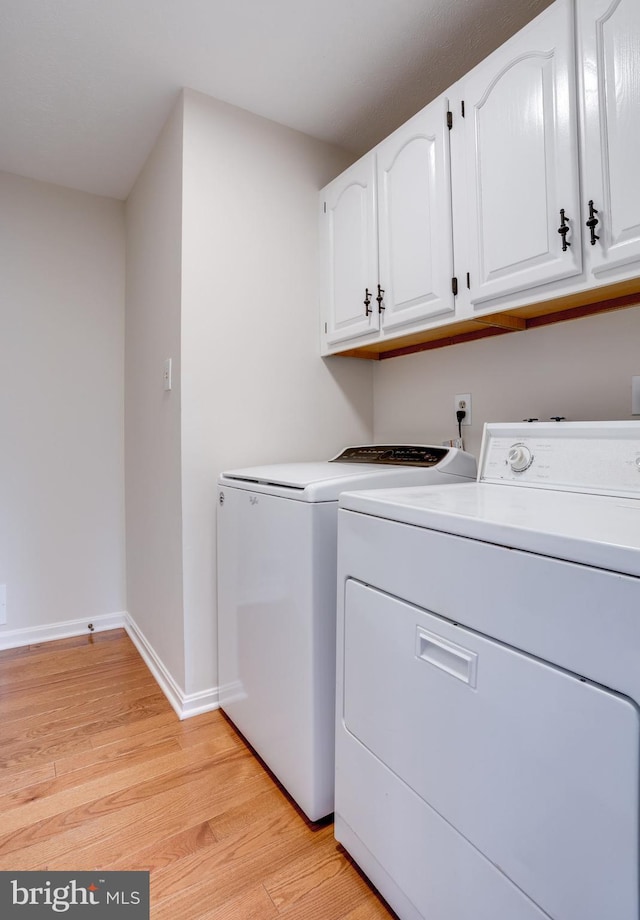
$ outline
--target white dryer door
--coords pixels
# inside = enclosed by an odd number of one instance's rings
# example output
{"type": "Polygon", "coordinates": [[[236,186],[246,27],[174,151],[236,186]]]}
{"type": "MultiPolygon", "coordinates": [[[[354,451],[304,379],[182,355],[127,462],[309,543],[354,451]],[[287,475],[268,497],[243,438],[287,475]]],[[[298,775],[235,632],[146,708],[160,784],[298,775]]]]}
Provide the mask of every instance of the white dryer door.
{"type": "MultiPolygon", "coordinates": [[[[554,920],[638,920],[638,787],[640,738],[638,710],[628,699],[351,579],[345,587],[343,728],[415,793],[554,920]]],[[[372,788],[381,834],[412,851],[425,846],[424,841],[408,839],[394,824],[393,796],[372,788]]]]}

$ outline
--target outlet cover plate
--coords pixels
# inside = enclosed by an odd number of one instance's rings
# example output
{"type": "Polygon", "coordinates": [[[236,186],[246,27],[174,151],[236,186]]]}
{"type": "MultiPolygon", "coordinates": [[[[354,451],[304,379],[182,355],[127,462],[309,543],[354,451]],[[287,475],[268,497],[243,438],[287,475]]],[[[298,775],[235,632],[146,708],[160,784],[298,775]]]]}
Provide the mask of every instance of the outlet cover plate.
{"type": "Polygon", "coordinates": [[[462,421],[462,426],[469,426],[472,424],[471,401],[471,393],[459,394],[454,397],[454,412],[456,413],[460,408],[464,408],[466,414],[464,419],[462,421]]]}
{"type": "Polygon", "coordinates": [[[635,416],[640,416],[640,376],[632,376],[632,401],[631,414],[635,416]]]}

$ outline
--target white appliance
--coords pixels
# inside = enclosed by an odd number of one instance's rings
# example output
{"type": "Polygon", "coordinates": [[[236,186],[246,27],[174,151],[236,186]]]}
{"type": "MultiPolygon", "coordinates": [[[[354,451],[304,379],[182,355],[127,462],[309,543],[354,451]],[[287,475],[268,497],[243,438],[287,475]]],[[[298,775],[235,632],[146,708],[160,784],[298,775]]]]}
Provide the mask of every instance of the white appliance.
{"type": "Polygon", "coordinates": [[[335,834],[403,920],[635,920],[639,919],[640,647],[640,422],[490,425],[485,428],[477,482],[444,489],[437,486],[344,494],[340,499],[339,524],[335,834]]]}
{"type": "Polygon", "coordinates": [[[475,477],[476,459],[463,451],[439,446],[381,446],[350,447],[332,461],[275,465],[223,473],[219,480],[218,529],[218,626],[220,705],[312,822],[333,812],[334,766],[336,546],[337,499],[343,489],[433,483],[456,483],[475,477]]]}

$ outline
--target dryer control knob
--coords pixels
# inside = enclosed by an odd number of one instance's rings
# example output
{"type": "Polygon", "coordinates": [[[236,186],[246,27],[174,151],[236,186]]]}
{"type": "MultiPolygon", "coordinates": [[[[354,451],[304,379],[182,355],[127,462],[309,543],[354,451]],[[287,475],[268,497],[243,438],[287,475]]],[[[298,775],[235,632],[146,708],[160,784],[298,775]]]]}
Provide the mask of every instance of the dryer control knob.
{"type": "Polygon", "coordinates": [[[507,461],[511,469],[515,472],[522,472],[529,468],[533,461],[533,455],[527,446],[521,443],[516,443],[509,448],[507,461]]]}

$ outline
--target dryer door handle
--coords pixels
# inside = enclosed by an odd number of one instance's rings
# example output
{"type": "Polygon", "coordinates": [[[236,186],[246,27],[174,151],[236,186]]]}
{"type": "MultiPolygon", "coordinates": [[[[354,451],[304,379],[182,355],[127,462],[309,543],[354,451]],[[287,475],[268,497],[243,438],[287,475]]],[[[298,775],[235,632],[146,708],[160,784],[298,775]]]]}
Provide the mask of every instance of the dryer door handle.
{"type": "Polygon", "coordinates": [[[416,636],[416,656],[420,659],[459,679],[475,689],[477,681],[477,666],[478,654],[441,637],[418,626],[416,636]]]}

